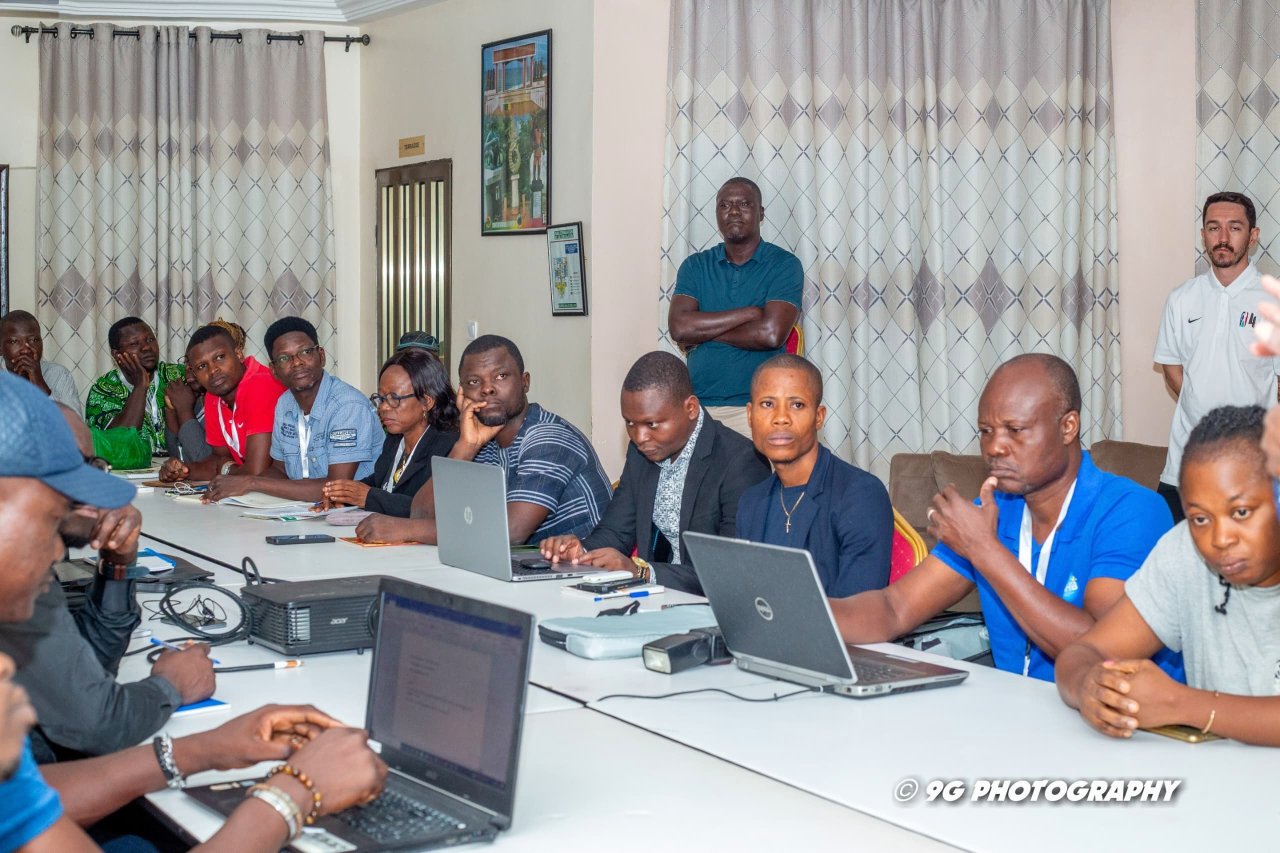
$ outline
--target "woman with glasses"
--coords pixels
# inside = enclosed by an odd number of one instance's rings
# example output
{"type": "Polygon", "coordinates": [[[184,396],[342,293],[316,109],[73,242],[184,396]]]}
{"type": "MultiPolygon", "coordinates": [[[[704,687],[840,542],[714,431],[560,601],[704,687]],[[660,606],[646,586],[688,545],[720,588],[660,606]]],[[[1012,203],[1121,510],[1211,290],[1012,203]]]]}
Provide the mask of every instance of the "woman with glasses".
{"type": "Polygon", "coordinates": [[[455,394],[443,365],[437,357],[424,348],[398,350],[384,363],[379,374],[378,393],[369,396],[388,435],[371,475],[361,480],[331,480],[323,486],[325,508],[344,504],[391,516],[408,518],[414,494],[431,479],[432,456],[447,456],[458,439],[458,413],[455,394]]]}

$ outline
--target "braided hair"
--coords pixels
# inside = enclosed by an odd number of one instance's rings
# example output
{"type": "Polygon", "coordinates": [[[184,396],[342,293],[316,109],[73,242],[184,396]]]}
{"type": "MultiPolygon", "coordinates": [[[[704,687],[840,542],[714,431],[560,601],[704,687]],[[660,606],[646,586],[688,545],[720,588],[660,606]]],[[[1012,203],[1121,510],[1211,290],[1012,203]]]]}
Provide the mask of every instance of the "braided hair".
{"type": "MultiPolygon", "coordinates": [[[[1218,457],[1227,452],[1238,452],[1242,450],[1256,460],[1260,471],[1265,466],[1265,457],[1261,448],[1264,427],[1265,409],[1256,406],[1223,406],[1214,409],[1204,416],[1191,432],[1184,449],[1180,470],[1180,482],[1190,464],[1218,457]]],[[[1219,576],[1218,580],[1223,589],[1222,601],[1213,607],[1216,613],[1226,615],[1232,587],[1228,581],[1219,576]]]]}

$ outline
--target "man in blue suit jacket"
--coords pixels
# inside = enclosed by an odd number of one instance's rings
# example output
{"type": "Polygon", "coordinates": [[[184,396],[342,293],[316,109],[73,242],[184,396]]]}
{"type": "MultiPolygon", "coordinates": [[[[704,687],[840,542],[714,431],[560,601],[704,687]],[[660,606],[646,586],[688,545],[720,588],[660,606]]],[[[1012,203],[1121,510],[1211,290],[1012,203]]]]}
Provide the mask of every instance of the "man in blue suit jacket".
{"type": "Polygon", "coordinates": [[[747,410],[755,447],[774,464],[774,475],[743,492],[737,511],[737,536],[754,541],[806,549],[811,553],[826,595],[835,599],[887,586],[894,519],[886,487],[876,477],[837,458],[818,442],[818,432],[825,420],[821,374],[812,363],[798,356],[783,353],[762,364],[754,373],[747,410]]]}

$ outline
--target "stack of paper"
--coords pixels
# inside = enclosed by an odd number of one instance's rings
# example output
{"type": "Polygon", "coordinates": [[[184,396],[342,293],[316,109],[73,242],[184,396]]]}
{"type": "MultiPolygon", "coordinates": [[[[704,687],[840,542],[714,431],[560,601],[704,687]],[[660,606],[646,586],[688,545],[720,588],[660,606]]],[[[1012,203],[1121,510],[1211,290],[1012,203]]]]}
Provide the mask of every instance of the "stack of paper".
{"type": "Polygon", "coordinates": [[[257,509],[242,513],[241,517],[265,520],[290,521],[319,520],[334,512],[336,509],[322,510],[315,510],[311,508],[312,505],[303,503],[277,509],[257,509]]]}
{"type": "Polygon", "coordinates": [[[259,510],[272,509],[286,509],[293,510],[308,509],[313,505],[309,502],[276,497],[259,492],[252,491],[243,495],[224,498],[219,501],[220,504],[245,507],[259,510]]]}

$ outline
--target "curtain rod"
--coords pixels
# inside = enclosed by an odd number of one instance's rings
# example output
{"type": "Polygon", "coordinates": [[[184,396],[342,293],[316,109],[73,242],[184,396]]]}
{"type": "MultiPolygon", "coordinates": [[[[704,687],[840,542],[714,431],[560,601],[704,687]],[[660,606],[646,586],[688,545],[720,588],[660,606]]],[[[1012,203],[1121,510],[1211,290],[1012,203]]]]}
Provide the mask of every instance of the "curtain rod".
{"type": "MultiPolygon", "coordinates": [[[[16,37],[23,36],[28,44],[33,34],[52,34],[56,39],[58,32],[57,28],[14,25],[11,29],[12,35],[16,37]]],[[[371,40],[369,34],[359,36],[324,36],[324,42],[345,43],[344,52],[349,52],[353,44],[368,46],[371,40]]],[[[295,42],[299,45],[303,44],[303,35],[284,35],[268,34],[266,38],[268,43],[276,41],[295,42]]],[[[211,33],[211,40],[234,40],[240,44],[243,39],[241,33],[211,33]]],[[[70,32],[72,38],[82,35],[87,35],[92,39],[94,35],[94,29],[85,27],[73,27],[70,32]]],[[[117,29],[112,34],[117,37],[126,36],[140,38],[140,29],[129,30],[117,29]]],[[[196,33],[190,33],[189,38],[196,39],[196,33]]]]}

